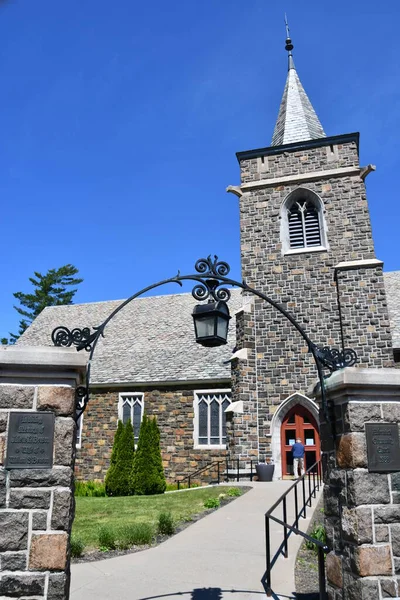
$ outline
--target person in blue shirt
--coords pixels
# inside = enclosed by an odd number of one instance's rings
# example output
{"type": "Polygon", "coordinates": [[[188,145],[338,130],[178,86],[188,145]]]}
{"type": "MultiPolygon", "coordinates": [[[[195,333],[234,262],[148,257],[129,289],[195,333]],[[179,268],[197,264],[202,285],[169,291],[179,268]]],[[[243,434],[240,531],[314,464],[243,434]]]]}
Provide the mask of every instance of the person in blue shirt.
{"type": "Polygon", "coordinates": [[[304,455],[305,449],[300,438],[297,438],[295,444],[293,444],[292,449],[293,460],[294,476],[297,477],[301,477],[304,472],[304,455]]]}

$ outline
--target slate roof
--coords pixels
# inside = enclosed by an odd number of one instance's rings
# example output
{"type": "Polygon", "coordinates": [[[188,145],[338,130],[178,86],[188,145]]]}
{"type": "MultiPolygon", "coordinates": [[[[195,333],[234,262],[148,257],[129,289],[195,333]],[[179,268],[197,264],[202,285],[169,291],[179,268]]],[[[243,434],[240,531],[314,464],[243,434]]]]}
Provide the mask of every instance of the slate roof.
{"type": "Polygon", "coordinates": [[[311,103],[301,83],[290,53],[288,72],[286,83],[271,143],[272,146],[279,146],[285,144],[322,138],[327,137],[311,103]]]}
{"type": "Polygon", "coordinates": [[[387,299],[391,328],[393,347],[400,350],[400,271],[384,272],[384,277],[387,299]]]}
{"type": "MultiPolygon", "coordinates": [[[[231,318],[227,345],[217,348],[206,349],[195,342],[192,312],[196,303],[191,294],[176,294],[139,298],[133,301],[118,313],[105,329],[105,338],[99,341],[93,359],[91,374],[92,386],[99,384],[132,384],[162,382],[184,382],[229,380],[231,375],[230,364],[223,364],[231,357],[235,342],[235,319],[231,318]]],[[[51,334],[56,327],[62,325],[70,329],[97,326],[122,302],[119,300],[45,308],[18,341],[18,345],[52,345],[51,334]]],[[[234,289],[229,304],[231,316],[242,306],[241,290],[234,289]]]]}
{"type": "MultiPolygon", "coordinates": [[[[191,313],[196,302],[190,294],[175,294],[140,298],[131,302],[110,322],[105,331],[105,338],[100,340],[94,356],[91,375],[92,385],[121,384],[178,383],[202,381],[218,382],[230,380],[230,363],[224,364],[231,356],[235,343],[235,319],[231,319],[227,346],[208,350],[195,343],[191,313]]],[[[64,325],[70,329],[87,326],[92,327],[100,324],[121,302],[121,300],[45,308],[19,340],[17,345],[52,345],[51,333],[56,326],[64,325]]],[[[400,349],[400,271],[383,273],[385,283],[394,347],[400,349]]],[[[234,289],[229,303],[231,315],[243,305],[241,290],[234,289]]]]}

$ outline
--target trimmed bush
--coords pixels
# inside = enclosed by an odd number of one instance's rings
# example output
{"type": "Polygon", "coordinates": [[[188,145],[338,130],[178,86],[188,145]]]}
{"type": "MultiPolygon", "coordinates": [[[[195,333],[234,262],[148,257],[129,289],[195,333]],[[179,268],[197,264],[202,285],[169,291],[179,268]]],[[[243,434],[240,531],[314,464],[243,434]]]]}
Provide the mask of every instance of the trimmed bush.
{"type": "Polygon", "coordinates": [[[134,459],[135,448],[134,447],[134,435],[130,418],[125,425],[119,422],[117,431],[115,437],[113,451],[114,456],[111,457],[112,463],[107,473],[105,484],[106,486],[106,492],[108,496],[125,496],[133,494],[131,476],[134,459]]]}
{"type": "Polygon", "coordinates": [[[171,535],[175,532],[175,528],[172,516],[170,512],[161,512],[158,518],[158,525],[157,529],[159,534],[166,535],[171,535]]]}
{"type": "Polygon", "coordinates": [[[98,538],[99,546],[100,550],[109,551],[107,550],[112,550],[116,549],[116,545],[117,533],[115,529],[111,527],[107,526],[103,526],[99,528],[98,538]]]}
{"type": "Polygon", "coordinates": [[[77,536],[73,534],[72,533],[70,545],[71,549],[71,556],[74,558],[78,558],[82,556],[85,546],[83,540],[77,536]]]}
{"type": "Polygon", "coordinates": [[[132,487],[136,495],[148,495],[164,493],[166,486],[166,482],[162,462],[160,446],[160,434],[156,418],[149,419],[145,413],[140,428],[139,438],[132,471],[132,487]]]}
{"type": "Polygon", "coordinates": [[[115,481],[117,474],[116,466],[119,446],[121,437],[124,427],[123,423],[119,420],[116,432],[114,438],[113,446],[110,461],[110,466],[107,472],[105,479],[105,488],[107,496],[115,495],[113,492],[116,487],[116,481],[115,481]]]}

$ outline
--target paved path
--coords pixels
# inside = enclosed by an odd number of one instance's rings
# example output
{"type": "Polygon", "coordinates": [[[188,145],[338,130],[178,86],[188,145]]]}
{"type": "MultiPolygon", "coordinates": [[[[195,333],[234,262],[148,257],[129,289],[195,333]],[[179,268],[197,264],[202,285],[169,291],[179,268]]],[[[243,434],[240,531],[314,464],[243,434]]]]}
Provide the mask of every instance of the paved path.
{"type": "MultiPolygon", "coordinates": [[[[260,580],[265,570],[264,514],[291,484],[290,480],[270,483],[254,482],[250,491],[224,507],[197,522],[158,546],[144,551],[97,562],[72,565],[71,600],[175,600],[179,598],[183,600],[261,600],[265,595],[260,580]]],[[[289,559],[280,558],[274,568],[272,586],[280,599],[293,598],[294,582],[294,561],[301,540],[293,534],[289,541],[289,559]]],[[[272,524],[272,551],[276,549],[282,540],[282,527],[272,524]]],[[[306,530],[309,519],[301,521],[300,528],[306,530]]],[[[293,515],[293,506],[289,501],[288,514],[293,515]]],[[[306,517],[312,516],[309,510],[306,517]]],[[[281,518],[281,511],[276,516],[281,518]]]]}

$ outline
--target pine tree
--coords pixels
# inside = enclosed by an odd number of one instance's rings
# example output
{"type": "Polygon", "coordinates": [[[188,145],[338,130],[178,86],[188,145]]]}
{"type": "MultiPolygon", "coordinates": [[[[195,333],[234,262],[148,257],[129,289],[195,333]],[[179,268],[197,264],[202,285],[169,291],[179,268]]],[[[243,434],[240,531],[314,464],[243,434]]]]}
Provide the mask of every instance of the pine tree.
{"type": "Polygon", "coordinates": [[[135,494],[140,495],[160,494],[164,492],[166,488],[166,483],[162,463],[160,444],[160,435],[158,426],[155,418],[151,419],[144,414],[140,429],[137,449],[136,451],[132,474],[132,484],[135,494]]]}
{"type": "Polygon", "coordinates": [[[38,272],[34,272],[34,277],[28,278],[35,290],[31,293],[16,292],[12,295],[19,301],[21,306],[14,306],[15,310],[24,318],[20,321],[18,334],[10,334],[10,343],[14,343],[40,313],[45,307],[71,304],[77,289],[68,289],[81,283],[83,279],[74,277],[78,274],[78,269],[71,264],[67,264],[57,269],[50,269],[43,275],[38,272]]]}
{"type": "Polygon", "coordinates": [[[123,422],[119,420],[116,432],[114,438],[113,446],[111,455],[110,460],[110,466],[107,472],[105,479],[105,484],[106,492],[107,496],[112,496],[116,485],[117,467],[116,469],[117,461],[118,451],[122,433],[124,428],[123,422]]]}

